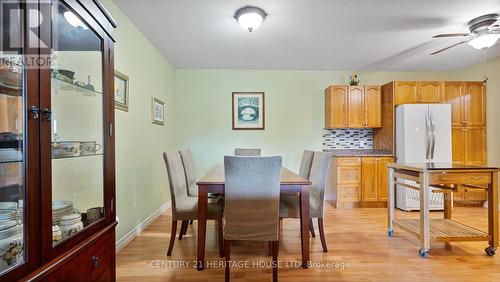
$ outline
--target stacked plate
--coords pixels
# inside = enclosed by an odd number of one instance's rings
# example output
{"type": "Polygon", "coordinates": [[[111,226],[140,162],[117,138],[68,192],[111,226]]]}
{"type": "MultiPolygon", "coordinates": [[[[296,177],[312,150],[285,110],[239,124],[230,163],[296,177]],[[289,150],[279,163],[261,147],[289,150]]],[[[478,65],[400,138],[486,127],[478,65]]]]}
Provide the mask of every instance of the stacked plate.
{"type": "Polygon", "coordinates": [[[74,213],[73,204],[71,201],[53,201],[52,204],[52,224],[55,225],[59,225],[59,223],[64,216],[69,215],[74,213]]]}
{"type": "Polygon", "coordinates": [[[15,210],[0,210],[0,222],[7,221],[17,221],[17,211],[15,210]]]}

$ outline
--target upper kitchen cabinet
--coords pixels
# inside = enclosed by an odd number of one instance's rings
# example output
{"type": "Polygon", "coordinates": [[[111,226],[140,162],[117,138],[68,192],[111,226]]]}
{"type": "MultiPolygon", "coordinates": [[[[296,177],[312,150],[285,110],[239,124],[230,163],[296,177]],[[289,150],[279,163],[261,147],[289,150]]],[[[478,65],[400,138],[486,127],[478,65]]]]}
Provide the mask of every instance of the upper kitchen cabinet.
{"type": "Polygon", "coordinates": [[[464,114],[466,125],[471,126],[486,126],[485,101],[485,84],[482,82],[465,82],[464,105],[464,114]]]}
{"type": "Polygon", "coordinates": [[[342,128],[347,127],[347,110],[348,86],[329,86],[325,91],[325,128],[342,128]]]}
{"type": "Polygon", "coordinates": [[[381,91],[379,86],[330,86],[325,91],[325,128],[376,128],[381,127],[381,91]]]}
{"type": "Polygon", "coordinates": [[[443,100],[443,95],[442,86],[441,82],[433,81],[422,81],[418,82],[414,81],[396,81],[394,89],[395,101],[395,105],[404,104],[410,104],[421,103],[425,104],[436,103],[441,103],[443,100]]]}
{"type": "Polygon", "coordinates": [[[417,103],[417,82],[411,81],[399,81],[395,82],[395,89],[394,87],[395,95],[395,103],[396,105],[403,104],[408,104],[417,103]]]}
{"type": "Polygon", "coordinates": [[[347,110],[348,116],[347,120],[348,122],[348,127],[353,128],[360,128],[365,126],[365,119],[364,100],[365,94],[364,87],[360,86],[350,86],[348,93],[348,112],[347,110]]]}
{"type": "Polygon", "coordinates": [[[417,98],[419,103],[427,104],[436,103],[442,103],[443,99],[442,83],[441,82],[431,81],[423,81],[418,83],[418,91],[417,98]]]}
{"type": "Polygon", "coordinates": [[[453,126],[486,126],[485,99],[485,84],[482,82],[444,82],[444,91],[445,103],[452,104],[452,122],[453,126]]]}

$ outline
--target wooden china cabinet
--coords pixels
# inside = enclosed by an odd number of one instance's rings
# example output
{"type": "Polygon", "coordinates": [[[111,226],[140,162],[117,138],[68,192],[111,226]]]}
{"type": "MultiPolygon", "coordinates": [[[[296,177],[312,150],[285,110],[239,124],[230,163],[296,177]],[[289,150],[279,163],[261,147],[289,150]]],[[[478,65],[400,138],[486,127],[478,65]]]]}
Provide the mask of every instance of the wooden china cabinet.
{"type": "Polygon", "coordinates": [[[0,281],[115,281],[115,225],[114,104],[113,31],[117,24],[98,0],[0,0],[0,208],[0,281]]]}

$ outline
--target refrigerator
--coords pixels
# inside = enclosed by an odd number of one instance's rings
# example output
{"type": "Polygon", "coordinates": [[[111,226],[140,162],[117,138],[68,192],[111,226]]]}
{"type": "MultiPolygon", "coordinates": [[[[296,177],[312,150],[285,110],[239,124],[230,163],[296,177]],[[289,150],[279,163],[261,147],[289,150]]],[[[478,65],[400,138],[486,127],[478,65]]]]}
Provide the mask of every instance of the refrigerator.
{"type": "MultiPolygon", "coordinates": [[[[452,155],[451,105],[447,104],[407,104],[396,107],[396,159],[398,163],[421,163],[425,162],[440,163],[452,163],[452,155]]],[[[402,210],[411,211],[420,209],[419,195],[419,191],[401,186],[397,186],[396,191],[396,207],[402,210]]],[[[431,187],[429,197],[431,210],[443,210],[443,197],[442,193],[433,193],[431,187]]],[[[411,185],[411,180],[406,182],[411,185]]]]}

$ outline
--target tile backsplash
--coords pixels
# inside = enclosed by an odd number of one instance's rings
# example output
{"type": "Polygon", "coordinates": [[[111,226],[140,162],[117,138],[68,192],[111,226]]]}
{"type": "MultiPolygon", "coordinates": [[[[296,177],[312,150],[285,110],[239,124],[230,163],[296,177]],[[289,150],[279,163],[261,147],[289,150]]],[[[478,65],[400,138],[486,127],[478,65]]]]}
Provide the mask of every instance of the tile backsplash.
{"type": "Polygon", "coordinates": [[[323,149],[373,149],[373,129],[323,129],[323,149]]]}

